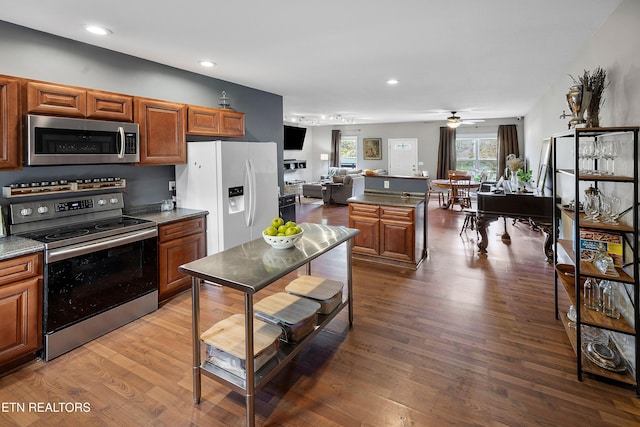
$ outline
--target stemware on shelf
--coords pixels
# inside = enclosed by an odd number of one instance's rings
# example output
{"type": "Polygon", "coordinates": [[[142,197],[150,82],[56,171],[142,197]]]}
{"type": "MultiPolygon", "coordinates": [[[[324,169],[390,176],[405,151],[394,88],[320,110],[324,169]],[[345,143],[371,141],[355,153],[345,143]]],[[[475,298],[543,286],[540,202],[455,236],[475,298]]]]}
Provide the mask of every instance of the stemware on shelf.
{"type": "Polygon", "coordinates": [[[585,213],[585,219],[592,222],[599,222],[598,216],[600,212],[600,197],[597,190],[593,189],[593,191],[585,191],[585,199],[583,204],[583,208],[585,213]]]}
{"type": "Polygon", "coordinates": [[[599,288],[597,283],[595,279],[588,277],[585,281],[583,288],[584,294],[584,306],[589,309],[596,311],[598,311],[600,307],[599,294],[599,288]]]}

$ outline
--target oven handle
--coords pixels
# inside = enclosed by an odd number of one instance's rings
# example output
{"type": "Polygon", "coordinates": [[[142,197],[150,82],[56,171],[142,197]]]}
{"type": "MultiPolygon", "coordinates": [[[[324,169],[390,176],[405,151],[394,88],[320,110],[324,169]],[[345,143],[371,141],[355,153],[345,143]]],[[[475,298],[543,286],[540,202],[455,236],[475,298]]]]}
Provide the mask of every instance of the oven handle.
{"type": "Polygon", "coordinates": [[[108,249],[143,240],[157,236],[157,228],[153,228],[124,234],[115,237],[108,237],[89,242],[82,243],[61,248],[58,248],[47,251],[46,262],[49,263],[67,259],[78,256],[103,250],[108,249]]]}

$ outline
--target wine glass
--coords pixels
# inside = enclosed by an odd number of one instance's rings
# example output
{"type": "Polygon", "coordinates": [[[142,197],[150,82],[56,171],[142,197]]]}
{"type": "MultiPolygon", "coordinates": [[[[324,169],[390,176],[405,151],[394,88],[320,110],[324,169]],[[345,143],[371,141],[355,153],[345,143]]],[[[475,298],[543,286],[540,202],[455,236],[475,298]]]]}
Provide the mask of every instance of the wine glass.
{"type": "Polygon", "coordinates": [[[595,150],[594,141],[584,141],[581,150],[585,159],[585,168],[582,172],[586,175],[592,174],[592,170],[591,163],[595,150]]]}
{"type": "Polygon", "coordinates": [[[593,192],[591,193],[585,193],[585,200],[583,206],[585,213],[585,219],[592,222],[599,222],[598,217],[597,219],[600,209],[599,197],[597,193],[593,192]]]}

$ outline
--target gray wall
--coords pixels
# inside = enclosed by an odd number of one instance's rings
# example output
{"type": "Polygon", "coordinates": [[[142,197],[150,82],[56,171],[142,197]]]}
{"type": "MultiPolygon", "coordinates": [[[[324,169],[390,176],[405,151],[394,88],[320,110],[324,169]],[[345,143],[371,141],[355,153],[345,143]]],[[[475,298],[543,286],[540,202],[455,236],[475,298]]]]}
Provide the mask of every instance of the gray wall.
{"type": "MultiPolygon", "coordinates": [[[[204,106],[218,107],[221,91],[225,91],[230,99],[231,108],[246,113],[246,136],[241,140],[258,141],[275,141],[278,145],[279,185],[282,185],[283,170],[282,165],[283,115],[282,96],[189,72],[40,32],[0,21],[0,74],[92,88],[109,91],[204,106]]],[[[115,176],[127,179],[126,207],[159,202],[169,197],[168,181],[175,178],[174,166],[93,165],[89,166],[65,166],[25,167],[20,171],[0,171],[0,187],[16,182],[68,178],[115,176]]]]}

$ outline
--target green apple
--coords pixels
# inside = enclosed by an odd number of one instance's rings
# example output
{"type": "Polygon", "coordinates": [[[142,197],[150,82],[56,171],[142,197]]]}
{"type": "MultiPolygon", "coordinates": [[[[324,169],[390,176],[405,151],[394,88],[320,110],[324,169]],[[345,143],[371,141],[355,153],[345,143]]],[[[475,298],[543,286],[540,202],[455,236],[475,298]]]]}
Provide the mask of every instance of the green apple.
{"type": "Polygon", "coordinates": [[[268,227],[264,230],[264,234],[270,236],[276,236],[278,232],[278,231],[275,227],[271,226],[269,227],[268,227]]]}
{"type": "Polygon", "coordinates": [[[282,225],[277,228],[278,233],[285,233],[287,229],[288,228],[284,225],[282,225]]]}
{"type": "Polygon", "coordinates": [[[285,235],[287,236],[291,236],[299,233],[297,231],[295,226],[292,227],[290,227],[286,228],[285,235]]]}
{"type": "Polygon", "coordinates": [[[295,228],[296,232],[295,234],[301,233],[302,232],[302,228],[301,227],[296,225],[295,228]]]}
{"type": "Polygon", "coordinates": [[[284,224],[284,220],[282,218],[276,217],[277,218],[273,218],[272,221],[271,225],[275,228],[277,229],[278,228],[284,224]]]}
{"type": "Polygon", "coordinates": [[[285,223],[285,226],[288,228],[295,227],[297,224],[296,223],[292,221],[289,221],[285,223]]]}
{"type": "Polygon", "coordinates": [[[278,231],[277,236],[286,236],[286,234],[281,232],[279,232],[278,231]]]}

